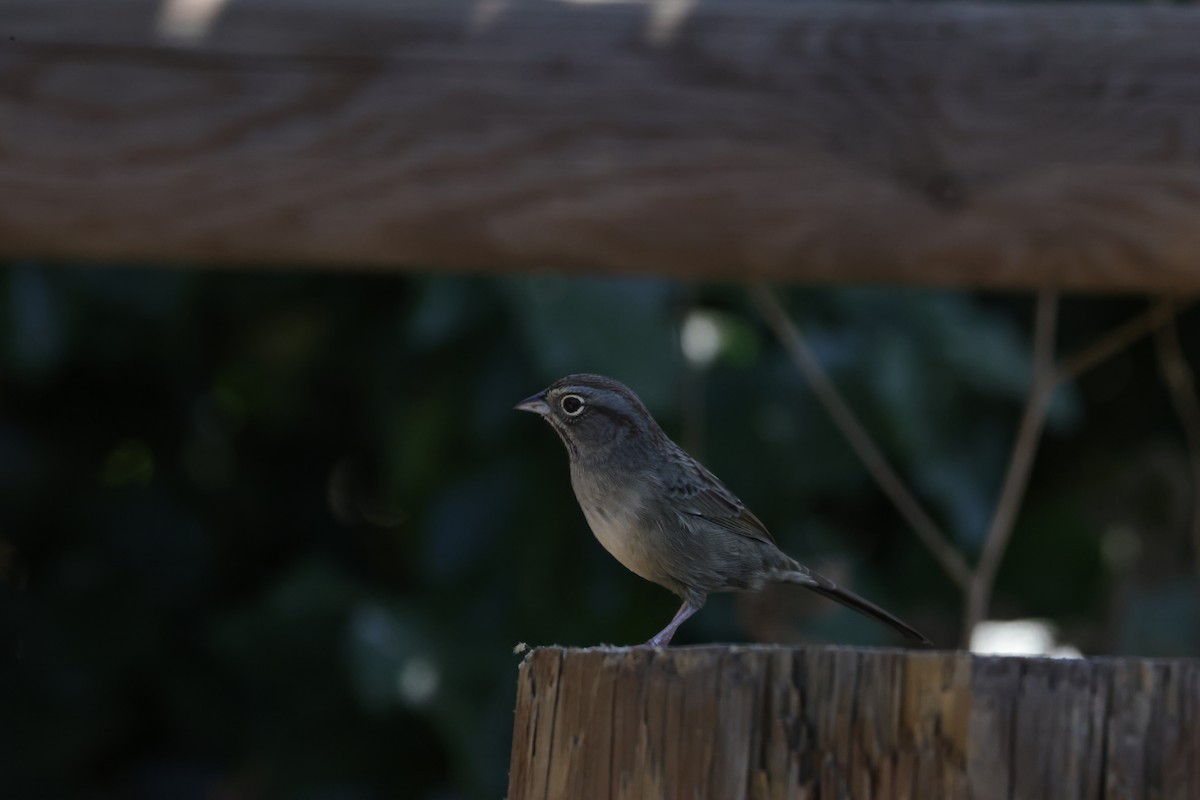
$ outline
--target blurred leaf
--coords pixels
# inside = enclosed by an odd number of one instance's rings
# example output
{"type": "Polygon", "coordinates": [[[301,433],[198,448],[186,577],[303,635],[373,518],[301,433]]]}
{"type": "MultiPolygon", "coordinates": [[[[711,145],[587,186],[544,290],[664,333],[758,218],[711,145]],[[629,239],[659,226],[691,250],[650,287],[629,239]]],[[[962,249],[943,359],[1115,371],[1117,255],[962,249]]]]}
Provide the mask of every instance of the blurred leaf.
{"type": "Polygon", "coordinates": [[[1084,407],[1077,388],[1074,383],[1057,386],[1051,397],[1051,401],[1047,413],[1047,428],[1059,434],[1073,433],[1081,430],[1084,420],[1084,407]]]}
{"type": "Polygon", "coordinates": [[[129,484],[148,485],[152,479],[154,472],[154,456],[148,445],[144,441],[136,439],[127,439],[116,445],[106,458],[98,476],[100,484],[107,487],[114,487],[129,484]]]}
{"type": "Polygon", "coordinates": [[[1177,578],[1152,586],[1140,586],[1131,596],[1128,603],[1121,611],[1119,622],[1119,646],[1122,653],[1150,657],[1178,657],[1200,653],[1200,645],[1193,634],[1181,636],[1181,632],[1194,632],[1200,629],[1200,620],[1197,609],[1197,585],[1193,578],[1177,578]]]}
{"type": "Polygon", "coordinates": [[[484,305],[481,301],[481,289],[485,288],[478,279],[440,276],[424,279],[412,313],[406,316],[406,328],[405,335],[411,346],[417,349],[431,349],[445,344],[470,332],[484,314],[484,305]]]}
{"type": "Polygon", "coordinates": [[[384,458],[387,465],[387,483],[406,489],[409,494],[424,494],[435,490],[445,472],[449,455],[444,444],[455,432],[455,419],[452,406],[433,396],[416,395],[405,399],[405,404],[398,403],[386,411],[386,415],[379,425],[384,458]]]}
{"type": "Polygon", "coordinates": [[[9,329],[8,336],[9,365],[24,371],[31,376],[42,376],[52,371],[63,357],[67,335],[65,313],[59,298],[50,283],[48,272],[30,262],[13,266],[8,272],[9,329]]]}
{"type": "Polygon", "coordinates": [[[427,707],[435,700],[441,681],[439,664],[429,645],[408,615],[398,614],[376,603],[362,603],[354,608],[347,627],[346,641],[348,667],[351,673],[353,685],[360,700],[368,710],[380,713],[402,704],[417,708],[427,707]]]}
{"type": "Polygon", "coordinates": [[[116,312],[126,319],[132,317],[142,321],[161,324],[172,320],[189,298],[189,290],[197,283],[197,273],[188,270],[161,268],[115,268],[99,269],[93,266],[81,266],[62,271],[74,291],[87,298],[88,304],[116,312]]]}
{"type": "Polygon", "coordinates": [[[529,393],[569,373],[594,371],[631,385],[652,410],[667,406],[674,396],[682,368],[676,319],[671,307],[676,291],[665,281],[622,279],[570,279],[551,277],[508,279],[504,284],[512,313],[523,333],[529,351],[534,355],[543,383],[529,393]]]}
{"type": "Polygon", "coordinates": [[[1009,443],[996,428],[982,428],[965,437],[949,444],[939,453],[919,462],[914,478],[922,493],[936,501],[941,512],[948,519],[950,531],[958,542],[967,545],[968,552],[978,552],[986,536],[1001,488],[1009,443]]]}
{"type": "Polygon", "coordinates": [[[947,369],[960,378],[971,388],[982,393],[1021,400],[1027,396],[1032,378],[1032,343],[1027,334],[1023,334],[1010,319],[987,310],[967,295],[946,292],[938,293],[922,304],[917,316],[926,322],[923,339],[925,343],[940,347],[940,355],[947,369]]]}
{"type": "Polygon", "coordinates": [[[485,562],[490,552],[503,540],[504,532],[509,526],[520,482],[518,472],[511,463],[500,463],[457,482],[444,491],[432,507],[427,522],[430,530],[422,560],[424,573],[435,581],[443,581],[459,576],[485,562]]]}

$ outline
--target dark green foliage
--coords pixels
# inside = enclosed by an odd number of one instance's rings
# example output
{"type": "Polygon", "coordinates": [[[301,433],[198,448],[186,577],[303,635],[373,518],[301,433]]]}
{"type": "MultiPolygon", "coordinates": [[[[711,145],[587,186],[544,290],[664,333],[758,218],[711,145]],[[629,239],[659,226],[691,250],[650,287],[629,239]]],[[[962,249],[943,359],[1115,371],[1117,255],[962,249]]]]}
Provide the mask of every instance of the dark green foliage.
{"type": "MultiPolygon", "coordinates": [[[[960,597],[878,491],[736,287],[682,287],[661,281],[178,272],[11,265],[0,272],[0,581],[0,783],[5,797],[285,798],[500,797],[505,783],[518,644],[639,642],[673,613],[675,598],[623,571],[591,538],[571,494],[562,446],[547,427],[510,406],[568,371],[599,371],[631,383],[662,422],[746,500],[788,551],[951,645],[957,639],[960,597]],[[678,330],[687,311],[707,308],[724,341],[713,363],[698,373],[679,355],[678,330]]],[[[995,615],[1049,617],[1088,652],[1196,653],[1196,557],[1190,541],[1191,483],[1179,429],[1144,344],[1060,393],[997,593],[995,615]]],[[[825,289],[790,292],[788,304],[821,358],[897,468],[972,560],[982,542],[1029,377],[1027,300],[938,291],[825,289]]],[[[795,589],[756,602],[719,598],[680,631],[679,643],[747,638],[752,632],[851,643],[895,643],[886,630],[795,589]]],[[[1062,337],[1069,351],[1140,309],[1137,302],[1067,302],[1062,337]]]]}

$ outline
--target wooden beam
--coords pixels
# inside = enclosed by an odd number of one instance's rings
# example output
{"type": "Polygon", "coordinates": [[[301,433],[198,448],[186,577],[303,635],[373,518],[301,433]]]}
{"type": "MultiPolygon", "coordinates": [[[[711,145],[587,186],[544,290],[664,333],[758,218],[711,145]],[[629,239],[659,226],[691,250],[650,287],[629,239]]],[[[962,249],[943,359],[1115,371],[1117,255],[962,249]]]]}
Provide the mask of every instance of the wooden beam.
{"type": "Polygon", "coordinates": [[[1139,6],[796,3],[779,0],[566,1],[539,0],[0,0],[0,257],[167,262],[496,270],[556,269],[658,274],[684,278],[870,281],[990,287],[1056,286],[1089,290],[1193,291],[1200,282],[1200,9],[1139,6]]]}
{"type": "Polygon", "coordinates": [[[509,790],[509,800],[625,798],[643,800],[682,798],[933,798],[1094,800],[1200,797],[1200,662],[1193,660],[1097,659],[1083,660],[977,657],[968,654],[809,647],[703,647],[675,649],[537,649],[520,667],[509,790]]]}

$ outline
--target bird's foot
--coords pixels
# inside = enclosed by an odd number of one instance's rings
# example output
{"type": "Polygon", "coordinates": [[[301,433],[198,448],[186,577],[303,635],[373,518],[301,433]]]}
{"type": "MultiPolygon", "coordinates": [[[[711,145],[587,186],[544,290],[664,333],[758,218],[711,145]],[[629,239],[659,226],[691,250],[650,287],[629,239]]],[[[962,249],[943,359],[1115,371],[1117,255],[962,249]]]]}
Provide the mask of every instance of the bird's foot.
{"type": "Polygon", "coordinates": [[[649,647],[667,647],[678,627],[698,609],[685,601],[669,624],[661,631],[649,640],[644,646],[649,647]]]}

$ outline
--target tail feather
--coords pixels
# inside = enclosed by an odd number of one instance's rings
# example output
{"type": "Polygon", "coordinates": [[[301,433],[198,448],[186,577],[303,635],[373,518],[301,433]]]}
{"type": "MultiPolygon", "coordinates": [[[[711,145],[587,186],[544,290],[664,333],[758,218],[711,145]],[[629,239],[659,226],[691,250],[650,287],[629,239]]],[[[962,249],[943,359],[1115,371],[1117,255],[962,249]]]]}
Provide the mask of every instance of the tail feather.
{"type": "Polygon", "coordinates": [[[929,639],[895,616],[867,600],[843,588],[826,578],[796,563],[795,569],[780,571],[773,576],[775,580],[801,585],[822,596],[826,597],[885,624],[891,627],[910,639],[925,644],[932,644],[929,639]]]}

